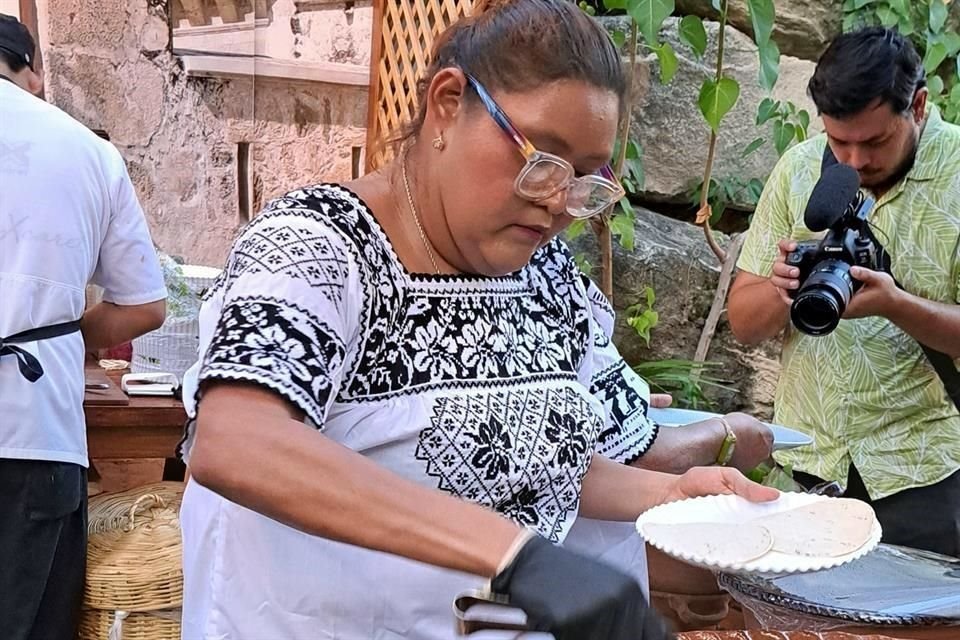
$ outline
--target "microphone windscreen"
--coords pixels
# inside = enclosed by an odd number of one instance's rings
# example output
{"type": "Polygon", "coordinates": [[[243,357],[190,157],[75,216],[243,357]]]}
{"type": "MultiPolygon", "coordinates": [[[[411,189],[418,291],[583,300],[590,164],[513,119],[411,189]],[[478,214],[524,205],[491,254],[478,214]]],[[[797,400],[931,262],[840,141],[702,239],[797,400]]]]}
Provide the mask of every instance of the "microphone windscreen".
{"type": "Polygon", "coordinates": [[[830,228],[843,214],[847,207],[854,199],[860,186],[859,177],[856,170],[847,165],[837,163],[824,168],[820,178],[813,190],[807,204],[804,215],[805,226],[812,231],[818,232],[830,228]]]}

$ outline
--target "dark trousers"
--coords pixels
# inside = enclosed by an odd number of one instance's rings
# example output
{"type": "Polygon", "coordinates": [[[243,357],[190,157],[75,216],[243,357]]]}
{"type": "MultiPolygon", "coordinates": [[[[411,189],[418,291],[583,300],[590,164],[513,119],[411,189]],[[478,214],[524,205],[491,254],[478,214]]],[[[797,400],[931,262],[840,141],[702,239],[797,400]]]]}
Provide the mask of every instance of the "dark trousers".
{"type": "MultiPolygon", "coordinates": [[[[878,500],[872,500],[857,469],[852,464],[849,469],[847,486],[844,496],[861,500],[872,506],[883,529],[883,542],[930,551],[954,557],[960,557],[960,471],[933,485],[908,489],[878,500]]],[[[802,485],[808,488],[823,482],[821,478],[801,472],[795,472],[794,477],[802,485]]]]}
{"type": "Polygon", "coordinates": [[[71,640],[75,638],[83,592],[86,563],[87,524],[87,471],[77,464],[26,460],[0,459],[0,622],[3,640],[71,640]]]}

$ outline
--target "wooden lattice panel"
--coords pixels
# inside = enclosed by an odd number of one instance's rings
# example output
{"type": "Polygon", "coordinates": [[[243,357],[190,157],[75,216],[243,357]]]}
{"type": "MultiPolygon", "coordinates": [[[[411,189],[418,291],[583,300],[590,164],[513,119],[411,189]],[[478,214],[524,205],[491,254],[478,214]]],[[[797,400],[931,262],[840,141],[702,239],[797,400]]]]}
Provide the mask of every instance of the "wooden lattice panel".
{"type": "Polygon", "coordinates": [[[461,17],[469,14],[474,5],[474,0],[374,0],[374,29],[371,62],[371,78],[368,111],[366,170],[373,170],[389,160],[392,151],[381,144],[386,138],[399,132],[403,125],[413,119],[416,113],[416,84],[420,74],[428,65],[430,51],[437,34],[461,17]]]}

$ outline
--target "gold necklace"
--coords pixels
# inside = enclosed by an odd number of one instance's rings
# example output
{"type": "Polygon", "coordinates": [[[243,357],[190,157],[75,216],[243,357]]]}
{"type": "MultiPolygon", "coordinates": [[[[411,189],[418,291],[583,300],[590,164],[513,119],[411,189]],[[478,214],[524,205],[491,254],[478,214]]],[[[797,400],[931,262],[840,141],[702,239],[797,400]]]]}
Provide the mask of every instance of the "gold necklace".
{"type": "Polygon", "coordinates": [[[402,176],[407,199],[410,208],[419,234],[436,274],[442,273],[439,268],[429,241],[422,226],[419,215],[412,196],[407,175],[407,150],[404,149],[401,159],[401,164],[402,176]]]}

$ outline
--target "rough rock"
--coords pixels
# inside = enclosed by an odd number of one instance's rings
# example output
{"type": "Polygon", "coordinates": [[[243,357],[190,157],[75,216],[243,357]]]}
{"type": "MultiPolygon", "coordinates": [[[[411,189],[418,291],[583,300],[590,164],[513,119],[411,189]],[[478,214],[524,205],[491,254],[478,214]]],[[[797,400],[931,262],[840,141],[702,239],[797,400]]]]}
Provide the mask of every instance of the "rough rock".
{"type": "MultiPolygon", "coordinates": [[[[842,24],[842,0],[791,0],[787,2],[775,2],[776,17],[773,36],[783,54],[807,60],[816,60],[830,41],[840,33],[842,24]]],[[[732,0],[729,5],[728,23],[746,33],[752,34],[751,22],[747,10],[746,0],[732,0]]],[[[715,20],[719,18],[711,3],[703,0],[677,0],[676,5],[678,10],[685,14],[693,14],[715,20]]]]}
{"type": "MultiPolygon", "coordinates": [[[[676,358],[692,360],[709,310],[719,277],[719,264],[707,245],[701,229],[636,206],[636,245],[633,251],[626,251],[614,242],[614,305],[618,315],[614,340],[626,360],[631,364],[676,358]],[[643,292],[648,285],[656,292],[655,310],[659,313],[659,324],[653,329],[649,349],[627,323],[627,308],[643,299],[643,292]]],[[[722,364],[712,374],[727,380],[736,392],[709,390],[708,395],[720,411],[744,410],[762,417],[772,416],[773,395],[779,372],[779,345],[773,342],[755,347],[746,347],[736,342],[723,315],[706,360],[722,364]]],[[[586,256],[593,265],[599,265],[595,240],[588,231],[571,243],[571,249],[586,256]]],[[[718,233],[719,242],[725,245],[730,239],[718,233]]]]}
{"type": "MultiPolygon", "coordinates": [[[[668,85],[661,84],[658,64],[655,54],[638,57],[634,87],[632,137],[643,146],[645,179],[642,197],[648,200],[675,203],[688,203],[693,189],[702,179],[709,138],[709,128],[699,110],[697,103],[703,80],[714,75],[710,60],[715,60],[719,23],[707,22],[708,48],[703,60],[697,60],[690,48],[680,42],[677,33],[679,20],[673,18],[666,20],[661,36],[677,53],[679,63],[676,75],[668,85]]],[[[772,122],[756,127],[757,108],[767,94],[758,82],[758,59],[756,46],[749,37],[728,25],[725,38],[724,73],[740,84],[740,96],[735,106],[721,123],[713,174],[715,180],[730,177],[765,180],[778,157],[772,143],[772,122]],[[743,158],[743,151],[758,136],[768,140],[759,150],[743,158]]],[[[813,63],[782,55],[778,82],[772,94],[773,99],[790,101],[811,114],[811,133],[820,129],[813,104],[806,94],[806,84],[814,69],[813,63]]],[[[627,22],[622,18],[608,18],[603,20],[608,29],[625,30],[627,22]]],[[[742,200],[739,205],[749,207],[749,202],[742,200]]]]}

